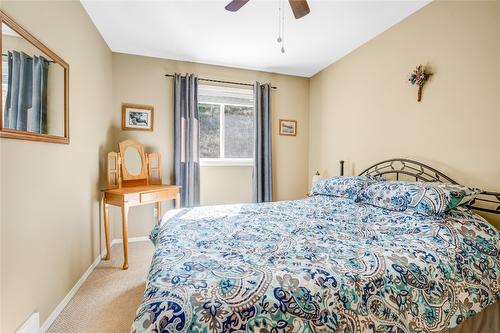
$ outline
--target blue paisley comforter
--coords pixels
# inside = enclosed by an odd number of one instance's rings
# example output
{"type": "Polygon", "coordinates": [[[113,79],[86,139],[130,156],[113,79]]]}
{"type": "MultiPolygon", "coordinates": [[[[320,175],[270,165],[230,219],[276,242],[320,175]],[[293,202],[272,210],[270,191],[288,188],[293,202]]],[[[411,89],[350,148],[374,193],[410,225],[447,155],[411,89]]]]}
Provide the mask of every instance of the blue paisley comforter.
{"type": "Polygon", "coordinates": [[[453,327],[500,299],[500,233],[479,216],[467,210],[455,209],[440,218],[408,212],[397,212],[362,204],[357,204],[348,199],[318,195],[301,200],[270,203],[205,207],[171,211],[153,231],[151,237],[156,246],[150,269],[143,301],[139,308],[132,328],[134,332],[419,332],[438,332],[448,327],[453,327]]]}

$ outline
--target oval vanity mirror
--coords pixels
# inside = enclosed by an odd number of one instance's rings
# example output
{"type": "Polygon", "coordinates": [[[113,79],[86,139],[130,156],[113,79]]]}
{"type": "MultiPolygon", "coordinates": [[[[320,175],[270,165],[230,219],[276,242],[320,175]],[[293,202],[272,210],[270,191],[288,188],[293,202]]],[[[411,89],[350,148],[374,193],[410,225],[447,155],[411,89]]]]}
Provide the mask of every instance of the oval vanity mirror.
{"type": "Polygon", "coordinates": [[[137,148],[133,146],[130,146],[125,149],[123,159],[124,166],[129,174],[132,176],[138,176],[141,174],[142,168],[142,159],[140,154],[137,148]]]}
{"type": "Polygon", "coordinates": [[[126,186],[138,186],[147,185],[147,169],[146,158],[143,146],[134,140],[126,140],[119,143],[119,148],[121,159],[122,183],[126,186]]]}

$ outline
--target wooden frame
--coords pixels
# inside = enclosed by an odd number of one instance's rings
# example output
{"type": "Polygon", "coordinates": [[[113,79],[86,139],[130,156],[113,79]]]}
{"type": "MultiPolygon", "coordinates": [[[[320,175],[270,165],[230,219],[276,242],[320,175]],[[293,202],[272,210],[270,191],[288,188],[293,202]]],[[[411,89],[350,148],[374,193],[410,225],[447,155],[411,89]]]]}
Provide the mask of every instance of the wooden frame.
{"type": "Polygon", "coordinates": [[[146,157],[143,146],[137,142],[133,140],[126,140],[119,143],[119,147],[121,164],[121,168],[120,172],[121,178],[121,183],[125,185],[133,186],[148,185],[148,174],[146,157]],[[133,148],[137,150],[140,156],[141,160],[141,172],[137,175],[130,174],[126,168],[124,159],[127,148],[133,148]]]}
{"type": "Polygon", "coordinates": [[[107,189],[126,187],[135,186],[158,185],[162,184],[161,161],[161,154],[157,152],[146,154],[142,145],[133,140],[126,140],[119,143],[119,152],[108,152],[107,157],[106,169],[107,171],[107,189]],[[126,149],[132,147],[136,149],[141,159],[141,172],[137,175],[131,175],[125,165],[124,157],[126,149]]]}
{"type": "Polygon", "coordinates": [[[122,106],[122,129],[125,130],[151,131],[153,131],[154,127],[154,107],[149,105],[143,105],[123,103],[122,106]],[[146,128],[134,127],[132,127],[128,126],[126,121],[127,115],[127,109],[136,109],[143,112],[149,112],[150,114],[150,126],[146,128]]]}
{"type": "Polygon", "coordinates": [[[107,180],[109,188],[121,188],[121,161],[120,154],[116,152],[109,152],[107,158],[107,180]]]}
{"type": "Polygon", "coordinates": [[[297,121],[295,120],[284,119],[280,119],[279,122],[279,135],[290,136],[296,136],[297,134],[297,121]],[[287,132],[283,130],[283,128],[285,125],[285,123],[292,123],[293,125],[293,133],[287,132]]]}
{"type": "Polygon", "coordinates": [[[158,152],[153,152],[155,153],[151,153],[147,154],[148,174],[148,176],[149,184],[154,185],[162,184],[161,163],[161,154],[158,152]]]}
{"type": "MultiPolygon", "coordinates": [[[[0,50],[2,47],[2,30],[1,23],[4,23],[37,48],[51,58],[54,62],[62,67],[64,71],[64,135],[60,136],[54,135],[37,133],[12,129],[3,127],[3,105],[1,105],[2,109],[2,113],[0,119],[0,137],[4,138],[53,143],[65,144],[69,144],[69,66],[65,61],[18,24],[15,21],[0,10],[0,50]]],[[[0,105],[2,100],[2,93],[0,89],[0,105]]],[[[2,74],[2,69],[0,66],[0,78],[2,74]]]]}

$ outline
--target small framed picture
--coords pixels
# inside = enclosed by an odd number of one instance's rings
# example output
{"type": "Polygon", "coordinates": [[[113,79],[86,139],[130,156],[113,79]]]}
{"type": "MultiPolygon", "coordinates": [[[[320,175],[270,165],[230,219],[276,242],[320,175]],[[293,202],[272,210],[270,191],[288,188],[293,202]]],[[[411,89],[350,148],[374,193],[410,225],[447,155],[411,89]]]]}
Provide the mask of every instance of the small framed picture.
{"type": "Polygon", "coordinates": [[[290,120],[280,119],[279,122],[279,135],[294,136],[298,135],[297,134],[297,121],[295,120],[290,120]]]}
{"type": "Polygon", "coordinates": [[[134,130],[153,131],[154,121],[154,107],[147,105],[122,104],[122,130],[134,130]]]}

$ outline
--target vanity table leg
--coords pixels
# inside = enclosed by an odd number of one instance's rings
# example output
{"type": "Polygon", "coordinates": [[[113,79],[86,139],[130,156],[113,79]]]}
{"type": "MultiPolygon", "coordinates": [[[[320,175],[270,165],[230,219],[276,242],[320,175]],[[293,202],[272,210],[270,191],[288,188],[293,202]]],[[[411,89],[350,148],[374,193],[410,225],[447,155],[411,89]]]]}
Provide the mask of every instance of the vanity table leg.
{"type": "Polygon", "coordinates": [[[156,202],[157,217],[158,221],[160,221],[162,217],[161,212],[161,202],[159,201],[160,202],[156,202]]]}
{"type": "Polygon", "coordinates": [[[110,240],[109,221],[109,205],[105,201],[103,206],[104,212],[103,211],[104,218],[104,227],[105,231],[106,251],[106,255],[103,260],[109,260],[110,258],[110,240]]]}
{"type": "Polygon", "coordinates": [[[122,223],[123,251],[124,259],[123,268],[124,270],[128,269],[128,220],[127,222],[129,208],[125,203],[121,210],[122,212],[122,223]]]}

